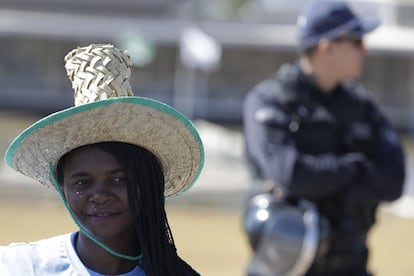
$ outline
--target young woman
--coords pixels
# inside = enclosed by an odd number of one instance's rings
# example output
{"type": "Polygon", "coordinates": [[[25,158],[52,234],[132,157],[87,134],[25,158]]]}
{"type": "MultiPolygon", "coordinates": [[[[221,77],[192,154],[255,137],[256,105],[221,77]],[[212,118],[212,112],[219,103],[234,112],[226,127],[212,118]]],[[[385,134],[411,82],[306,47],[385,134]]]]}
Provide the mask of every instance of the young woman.
{"type": "Polygon", "coordinates": [[[180,193],[191,187],[201,172],[204,155],[201,140],[193,124],[178,111],[162,103],[149,99],[132,96],[129,85],[130,65],[127,54],[110,45],[93,45],[71,51],[66,57],[66,68],[75,90],[75,106],[50,115],[37,122],[20,134],[12,143],[6,153],[6,161],[14,169],[56,189],[71,216],[79,227],[79,231],[27,244],[16,244],[0,247],[0,275],[122,275],[126,276],[141,275],[200,275],[178,256],[164,206],[166,198],[180,193]]]}

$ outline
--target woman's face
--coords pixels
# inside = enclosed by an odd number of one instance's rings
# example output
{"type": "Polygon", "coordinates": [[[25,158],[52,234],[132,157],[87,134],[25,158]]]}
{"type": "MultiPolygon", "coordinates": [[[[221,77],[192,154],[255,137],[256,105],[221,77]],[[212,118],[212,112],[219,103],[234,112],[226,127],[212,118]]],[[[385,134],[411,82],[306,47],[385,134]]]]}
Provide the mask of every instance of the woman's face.
{"type": "Polygon", "coordinates": [[[116,158],[109,154],[92,145],[77,149],[70,153],[66,158],[62,168],[63,176],[63,191],[66,199],[69,205],[79,222],[97,238],[102,241],[108,241],[113,239],[128,238],[134,233],[133,224],[133,216],[128,203],[127,188],[129,177],[116,158]]]}

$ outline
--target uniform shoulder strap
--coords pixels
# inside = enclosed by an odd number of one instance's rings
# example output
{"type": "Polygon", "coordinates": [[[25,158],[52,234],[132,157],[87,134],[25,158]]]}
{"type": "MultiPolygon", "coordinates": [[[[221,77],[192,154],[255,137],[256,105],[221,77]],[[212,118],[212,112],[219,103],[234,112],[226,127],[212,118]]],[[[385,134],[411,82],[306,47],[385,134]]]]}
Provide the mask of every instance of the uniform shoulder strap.
{"type": "Polygon", "coordinates": [[[297,101],[299,97],[297,89],[295,89],[296,85],[296,80],[299,74],[292,64],[283,64],[276,73],[272,75],[267,79],[263,81],[258,85],[259,93],[266,98],[269,103],[273,102],[279,104],[277,105],[286,106],[297,101]]]}

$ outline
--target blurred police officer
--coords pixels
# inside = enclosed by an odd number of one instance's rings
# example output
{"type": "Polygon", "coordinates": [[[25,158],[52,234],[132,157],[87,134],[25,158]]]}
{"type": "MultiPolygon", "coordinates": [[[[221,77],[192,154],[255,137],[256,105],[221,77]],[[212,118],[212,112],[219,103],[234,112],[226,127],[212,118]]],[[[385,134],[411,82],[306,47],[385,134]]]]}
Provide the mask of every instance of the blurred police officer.
{"type": "MultiPolygon", "coordinates": [[[[382,202],[395,200],[401,196],[405,174],[403,152],[398,135],[365,89],[351,81],[360,76],[366,54],[363,37],[380,25],[379,20],[356,16],[345,2],[330,1],[313,3],[298,19],[299,48],[301,55],[296,64],[282,66],[274,75],[255,86],[245,99],[244,116],[245,136],[248,156],[260,179],[273,183],[274,187],[286,197],[292,199],[304,198],[314,203],[320,214],[328,219],[331,227],[330,247],[324,256],[314,260],[306,275],[371,275],[367,270],[368,253],[367,244],[367,235],[375,222],[375,215],[378,205],[382,202]]],[[[249,275],[255,275],[253,267],[249,275]]]]}

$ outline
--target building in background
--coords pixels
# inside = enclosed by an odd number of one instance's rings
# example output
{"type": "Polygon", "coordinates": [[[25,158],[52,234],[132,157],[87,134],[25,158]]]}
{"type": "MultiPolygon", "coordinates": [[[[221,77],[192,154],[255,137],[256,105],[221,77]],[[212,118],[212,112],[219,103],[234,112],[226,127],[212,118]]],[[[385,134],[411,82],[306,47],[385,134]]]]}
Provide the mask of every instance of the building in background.
{"type": "MultiPolygon", "coordinates": [[[[240,124],[243,99],[248,90],[257,82],[275,71],[281,64],[296,59],[295,34],[296,16],[309,0],[290,1],[286,0],[213,0],[209,1],[195,0],[61,0],[0,0],[0,80],[2,84],[0,91],[0,108],[15,108],[47,113],[72,105],[72,90],[66,77],[63,58],[66,53],[77,46],[85,46],[91,43],[112,43],[118,47],[129,51],[135,64],[132,75],[131,84],[136,95],[159,99],[177,107],[190,117],[221,123],[240,124]],[[183,45],[189,41],[195,41],[186,53],[193,58],[192,63],[183,59],[183,45]],[[188,30],[193,30],[192,36],[200,39],[188,40],[188,30]]],[[[414,5],[409,2],[385,0],[367,1],[351,1],[353,6],[361,12],[383,18],[385,25],[368,37],[367,44],[370,50],[363,81],[382,105],[394,124],[403,130],[414,130],[414,102],[414,5]]]]}

